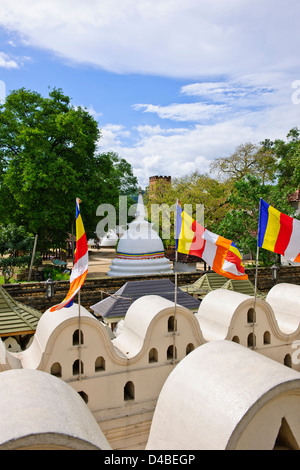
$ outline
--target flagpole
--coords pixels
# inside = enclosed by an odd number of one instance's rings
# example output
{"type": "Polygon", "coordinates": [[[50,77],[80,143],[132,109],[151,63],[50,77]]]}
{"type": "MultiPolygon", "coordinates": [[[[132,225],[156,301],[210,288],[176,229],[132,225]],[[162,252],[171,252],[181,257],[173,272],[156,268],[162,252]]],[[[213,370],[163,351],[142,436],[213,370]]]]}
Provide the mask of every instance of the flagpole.
{"type": "Polygon", "coordinates": [[[261,246],[259,243],[260,235],[259,237],[260,231],[260,226],[261,208],[262,200],[260,197],[259,212],[258,226],[257,237],[257,243],[256,260],[255,279],[254,301],[254,309],[255,311],[255,307],[257,295],[257,291],[258,275],[258,269],[259,251],[259,246],[261,246]]]}
{"type": "Polygon", "coordinates": [[[256,258],[256,262],[255,277],[255,283],[254,298],[256,302],[257,293],[257,289],[258,273],[258,267],[259,251],[259,246],[257,246],[256,258]]]}
{"type": "Polygon", "coordinates": [[[80,306],[81,302],[80,295],[80,291],[79,289],[78,296],[78,315],[79,333],[79,342],[78,346],[79,364],[79,381],[81,381],[81,317],[80,306]]]}
{"type": "Polygon", "coordinates": [[[175,352],[176,348],[176,340],[175,342],[176,336],[176,323],[177,319],[176,319],[177,299],[177,288],[178,284],[177,273],[177,269],[178,253],[175,245],[175,288],[174,301],[175,305],[174,310],[174,316],[173,335],[173,365],[175,362],[176,356],[175,352]]]}
{"type": "Polygon", "coordinates": [[[175,283],[174,304],[175,304],[174,311],[174,315],[173,336],[173,364],[175,363],[176,355],[175,353],[176,349],[176,324],[177,320],[176,316],[177,304],[177,298],[178,278],[177,272],[178,252],[178,242],[177,235],[178,213],[177,209],[178,203],[178,198],[177,200],[176,208],[176,212],[175,233],[175,267],[172,269],[175,269],[175,283]]]}
{"type": "MultiPolygon", "coordinates": [[[[259,246],[257,245],[256,259],[255,278],[254,297],[254,307],[253,305],[254,312],[254,316],[252,325],[252,329],[253,337],[255,337],[255,333],[254,332],[255,328],[256,314],[256,308],[257,292],[258,274],[258,268],[259,250],[259,246]]],[[[255,339],[253,339],[253,349],[256,349],[255,339]]]]}
{"type": "Polygon", "coordinates": [[[34,242],[34,245],[32,255],[30,267],[28,278],[28,283],[31,279],[32,269],[35,255],[37,243],[38,235],[36,234],[34,242]]]}
{"type": "Polygon", "coordinates": [[[175,306],[176,308],[177,300],[177,286],[178,282],[177,275],[177,269],[178,253],[176,249],[175,250],[175,294],[174,298],[175,306]]]}

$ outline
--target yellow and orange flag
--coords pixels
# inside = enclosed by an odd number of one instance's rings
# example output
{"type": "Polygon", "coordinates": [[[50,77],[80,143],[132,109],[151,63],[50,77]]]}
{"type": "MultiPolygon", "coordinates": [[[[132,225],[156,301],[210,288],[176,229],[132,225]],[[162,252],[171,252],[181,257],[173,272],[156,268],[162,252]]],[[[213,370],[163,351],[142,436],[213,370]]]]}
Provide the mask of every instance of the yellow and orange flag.
{"type": "Polygon", "coordinates": [[[207,263],[215,272],[227,278],[233,279],[244,280],[248,279],[242,260],[242,256],[239,250],[233,241],[229,240],[210,231],[203,227],[186,212],[182,208],[178,200],[177,202],[176,223],[176,252],[197,256],[207,263]]]}
{"type": "Polygon", "coordinates": [[[88,270],[88,249],[87,240],[81,216],[80,211],[79,205],[81,201],[78,197],[76,200],[76,241],[75,262],[71,272],[70,281],[70,286],[69,291],[65,299],[61,303],[54,306],[50,308],[50,311],[54,311],[69,307],[73,304],[73,300],[74,296],[78,293],[82,286],[85,280],[88,270]]]}

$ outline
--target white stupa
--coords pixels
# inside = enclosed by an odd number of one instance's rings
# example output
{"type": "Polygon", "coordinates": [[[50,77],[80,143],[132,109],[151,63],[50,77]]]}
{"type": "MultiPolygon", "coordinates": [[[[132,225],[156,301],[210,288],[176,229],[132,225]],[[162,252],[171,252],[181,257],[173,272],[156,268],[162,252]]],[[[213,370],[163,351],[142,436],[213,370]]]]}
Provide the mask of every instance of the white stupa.
{"type": "Polygon", "coordinates": [[[146,214],[142,196],[140,191],[138,199],[137,208],[134,221],[128,224],[128,229],[119,240],[115,259],[112,261],[110,269],[107,274],[112,277],[121,276],[129,276],[163,273],[172,273],[172,267],[170,262],[165,256],[162,240],[152,227],[153,224],[145,220],[146,214]]]}
{"type": "Polygon", "coordinates": [[[100,247],[113,247],[117,244],[118,238],[118,236],[115,230],[109,230],[106,235],[102,238],[100,243],[100,247]]]}

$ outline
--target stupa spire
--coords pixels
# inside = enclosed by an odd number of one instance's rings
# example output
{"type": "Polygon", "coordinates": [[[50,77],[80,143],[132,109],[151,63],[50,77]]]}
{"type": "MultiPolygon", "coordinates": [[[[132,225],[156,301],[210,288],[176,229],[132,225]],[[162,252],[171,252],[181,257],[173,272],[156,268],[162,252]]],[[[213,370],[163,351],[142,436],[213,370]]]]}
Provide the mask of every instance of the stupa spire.
{"type": "Polygon", "coordinates": [[[164,256],[164,247],[161,239],[157,233],[151,228],[153,224],[148,222],[147,217],[147,213],[144,205],[141,188],[139,189],[138,201],[136,207],[135,219],[129,224],[127,230],[120,239],[118,245],[115,260],[114,258],[107,276],[129,276],[150,274],[159,273],[168,273],[172,272],[171,262],[164,256]]]}
{"type": "Polygon", "coordinates": [[[146,215],[146,210],[144,205],[143,198],[141,190],[141,187],[139,187],[139,194],[138,199],[135,216],[136,219],[145,219],[147,214],[146,215]]]}

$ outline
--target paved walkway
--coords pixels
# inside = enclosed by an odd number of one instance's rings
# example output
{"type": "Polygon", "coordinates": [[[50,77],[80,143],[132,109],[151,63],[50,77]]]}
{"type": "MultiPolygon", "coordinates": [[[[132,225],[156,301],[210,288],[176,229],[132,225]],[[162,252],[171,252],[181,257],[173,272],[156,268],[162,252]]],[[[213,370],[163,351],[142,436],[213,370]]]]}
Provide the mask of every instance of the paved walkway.
{"type": "MultiPolygon", "coordinates": [[[[89,248],[89,266],[87,278],[88,279],[103,277],[106,277],[111,263],[112,259],[114,259],[116,253],[114,248],[103,247],[98,250],[89,248]]],[[[71,260],[67,262],[67,267],[71,269],[73,265],[71,260]]]]}

